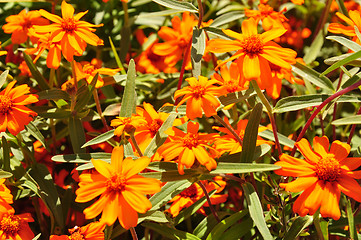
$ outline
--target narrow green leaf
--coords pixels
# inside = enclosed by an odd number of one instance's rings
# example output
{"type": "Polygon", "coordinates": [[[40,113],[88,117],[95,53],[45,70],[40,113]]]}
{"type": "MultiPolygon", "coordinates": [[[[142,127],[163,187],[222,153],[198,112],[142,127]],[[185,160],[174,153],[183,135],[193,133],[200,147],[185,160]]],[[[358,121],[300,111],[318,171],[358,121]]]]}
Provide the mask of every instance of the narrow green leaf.
{"type": "Polygon", "coordinates": [[[95,85],[98,79],[99,73],[95,73],[97,74],[93,77],[92,82],[88,85],[83,85],[78,91],[76,97],[76,103],[74,109],[74,110],[78,112],[82,112],[83,111],[85,106],[87,105],[90,100],[92,96],[92,94],[95,89],[95,85]]]}
{"type": "Polygon", "coordinates": [[[269,171],[273,171],[279,169],[281,168],[278,165],[268,164],[259,163],[261,164],[247,163],[237,163],[219,162],[217,168],[209,173],[213,174],[224,173],[224,174],[233,173],[247,173],[254,172],[269,171]]]}
{"type": "Polygon", "coordinates": [[[345,88],[349,86],[350,86],[358,81],[361,77],[361,73],[357,73],[359,74],[356,74],[350,78],[344,83],[342,83],[344,84],[340,87],[344,89],[345,88]]]}
{"type": "Polygon", "coordinates": [[[139,224],[145,220],[150,221],[161,223],[167,223],[169,222],[165,215],[163,211],[149,211],[144,214],[139,214],[138,223],[139,224]]]}
{"type": "Polygon", "coordinates": [[[250,183],[246,182],[246,183],[242,185],[246,199],[250,215],[259,231],[264,239],[267,240],[272,240],[273,238],[267,226],[264,216],[262,206],[256,191],[250,183]]]}
{"type": "Polygon", "coordinates": [[[253,109],[249,118],[249,120],[245,130],[245,132],[243,140],[242,151],[240,161],[241,162],[245,163],[250,162],[254,159],[253,156],[255,152],[257,138],[258,136],[258,130],[263,110],[263,107],[261,103],[258,103],[253,109]]]}
{"type": "Polygon", "coordinates": [[[7,172],[3,170],[0,169],[0,179],[7,178],[9,178],[13,176],[14,175],[10,172],[7,172]]]}
{"type": "Polygon", "coordinates": [[[124,25],[121,30],[120,33],[121,37],[120,42],[120,48],[119,57],[121,62],[124,62],[126,58],[127,53],[129,52],[130,42],[131,31],[129,25],[124,25]]]}
{"type": "Polygon", "coordinates": [[[49,89],[47,90],[46,90],[36,93],[38,95],[39,99],[40,100],[45,99],[49,100],[53,100],[62,99],[67,101],[70,100],[70,97],[68,93],[60,89],[49,89]]]}
{"type": "Polygon", "coordinates": [[[179,174],[178,170],[159,172],[153,172],[141,173],[140,175],[144,176],[145,177],[154,178],[159,180],[163,182],[179,181],[180,180],[195,178],[200,176],[201,174],[202,173],[194,169],[185,169],[184,172],[185,172],[183,175],[179,174]]]}
{"type": "Polygon", "coordinates": [[[153,211],[151,210],[157,210],[168,202],[174,197],[192,184],[193,183],[187,180],[182,180],[180,181],[168,182],[163,186],[161,191],[153,195],[149,200],[151,201],[152,205],[152,209],[149,210],[153,211]]]}
{"type": "Polygon", "coordinates": [[[325,76],[320,76],[320,73],[300,63],[296,62],[296,64],[292,66],[292,71],[302,77],[302,78],[307,80],[311,82],[317,86],[323,89],[327,89],[330,91],[334,92],[335,90],[333,85],[330,79],[329,79],[325,76]]]}
{"type": "Polygon", "coordinates": [[[353,213],[351,204],[350,199],[347,199],[347,215],[349,230],[350,235],[350,239],[354,240],[358,240],[357,231],[355,225],[353,213]]]}
{"type": "Polygon", "coordinates": [[[227,96],[222,96],[218,97],[223,106],[227,106],[227,105],[243,101],[251,97],[252,96],[256,95],[256,92],[251,89],[248,89],[248,90],[240,92],[230,93],[227,94],[227,96]]]}
{"type": "Polygon", "coordinates": [[[120,116],[123,117],[131,117],[132,113],[135,113],[136,105],[136,98],[137,98],[135,90],[135,84],[136,74],[135,63],[133,59],[131,59],[129,63],[127,75],[127,80],[126,85],[124,91],[121,108],[120,111],[120,116]]]}
{"type": "MultiPolygon", "coordinates": [[[[259,158],[267,153],[271,150],[271,146],[267,144],[263,144],[259,146],[256,146],[255,151],[253,155],[253,158],[251,162],[255,161],[259,158]]],[[[239,162],[239,160],[241,156],[241,152],[238,152],[238,153],[226,155],[219,158],[218,160],[219,164],[221,162],[235,163],[239,162]]]]}
{"type": "Polygon", "coordinates": [[[194,12],[198,12],[198,10],[192,3],[188,2],[172,0],[151,0],[163,6],[173,9],[185,11],[194,12]]]}
{"type": "Polygon", "coordinates": [[[159,109],[158,112],[175,113],[179,114],[180,115],[186,115],[186,106],[184,105],[179,106],[178,108],[175,106],[164,106],[159,109]],[[177,108],[177,110],[175,109],[177,108]]]}
{"type": "Polygon", "coordinates": [[[245,15],[243,11],[233,11],[221,15],[214,19],[214,20],[210,25],[210,27],[212,27],[216,28],[226,24],[234,21],[240,19],[244,18],[245,15]]]}
{"type": "Polygon", "coordinates": [[[62,229],[64,226],[64,222],[62,210],[62,205],[57,191],[53,180],[46,166],[42,164],[36,164],[30,169],[29,174],[31,176],[31,180],[37,185],[39,189],[39,193],[41,197],[48,209],[53,215],[56,223],[62,229]]]}
{"type": "Polygon", "coordinates": [[[313,217],[311,216],[307,216],[307,215],[304,217],[297,217],[293,222],[290,228],[286,233],[283,239],[284,240],[292,240],[297,239],[297,237],[301,234],[303,230],[307,227],[313,222],[313,217]]]}
{"type": "MultiPolygon", "coordinates": [[[[280,144],[287,146],[291,148],[293,148],[295,142],[294,141],[279,133],[277,133],[279,140],[280,144]]],[[[267,130],[260,132],[259,135],[260,136],[267,139],[274,141],[275,141],[273,132],[272,131],[267,129],[267,130]]]]}
{"type": "Polygon", "coordinates": [[[2,136],[2,142],[3,158],[3,170],[9,172],[11,171],[10,166],[10,147],[5,136],[2,136]]]}
{"type": "Polygon", "coordinates": [[[357,59],[361,57],[361,49],[360,51],[353,53],[347,57],[335,63],[325,70],[320,76],[323,76],[332,71],[340,67],[341,66],[346,65],[352,61],[357,59]]]}
{"type": "Polygon", "coordinates": [[[122,74],[125,75],[125,71],[123,67],[122,62],[121,62],[118,54],[112,40],[111,41],[111,37],[109,35],[109,40],[111,47],[113,53],[117,64],[120,69],[121,67],[122,74]]]}
{"type": "Polygon", "coordinates": [[[235,39],[229,36],[224,33],[223,32],[221,29],[213,27],[205,27],[201,29],[205,30],[208,33],[212,34],[223,39],[229,40],[233,40],[235,39]]]}
{"type": "Polygon", "coordinates": [[[357,116],[352,116],[339,119],[332,122],[332,125],[337,125],[335,126],[342,125],[357,124],[361,124],[361,115],[355,115],[357,116]]]}
{"type": "Polygon", "coordinates": [[[201,239],[190,233],[171,228],[164,224],[160,224],[149,222],[143,222],[142,225],[144,227],[149,228],[157,232],[163,236],[169,239],[176,240],[185,240],[183,239],[192,240],[201,240],[201,239]]]}
{"type": "MultiPolygon", "coordinates": [[[[193,232],[193,234],[200,238],[202,238],[210,233],[218,223],[218,222],[213,215],[214,214],[210,214],[201,221],[196,227],[193,232]]],[[[220,212],[218,211],[217,213],[219,218],[222,219],[226,216],[231,214],[224,212],[220,212]]]]}
{"type": "Polygon", "coordinates": [[[48,149],[47,142],[46,144],[45,138],[38,128],[31,122],[29,122],[29,124],[25,126],[28,132],[40,142],[44,147],[44,148],[48,149]]]}
{"type": "MultiPolygon", "coordinates": [[[[182,210],[174,219],[174,223],[175,227],[177,225],[186,219],[191,216],[203,206],[207,200],[206,196],[204,196],[198,200],[190,206],[182,210]]],[[[209,197],[211,197],[217,190],[215,189],[208,193],[209,197]]]]}
{"type": "Polygon", "coordinates": [[[40,238],[41,234],[40,232],[39,234],[35,236],[32,240],[38,240],[40,238]]]}
{"type": "Polygon", "coordinates": [[[338,36],[329,36],[325,38],[331,40],[332,40],[337,42],[351,50],[355,52],[359,51],[361,50],[361,46],[355,42],[348,39],[344,37],[338,36]]]}
{"type": "Polygon", "coordinates": [[[44,90],[50,89],[50,88],[47,82],[43,76],[36,67],[33,62],[32,58],[24,52],[23,51],[24,59],[26,63],[29,68],[29,69],[32,74],[32,75],[37,82],[41,89],[44,90]]]}
{"type": "Polygon", "coordinates": [[[76,154],[60,155],[56,155],[51,158],[51,160],[55,162],[72,163],[86,163],[90,162],[91,159],[99,159],[110,162],[111,157],[111,153],[107,153],[99,152],[97,153],[82,153],[76,154]]]}
{"type": "Polygon", "coordinates": [[[83,145],[82,148],[86,148],[85,147],[101,143],[106,141],[112,138],[113,136],[114,138],[114,131],[116,130],[112,129],[107,132],[103,133],[100,135],[90,140],[83,145]]]}
{"type": "Polygon", "coordinates": [[[241,224],[235,224],[232,226],[223,234],[222,239],[240,239],[245,235],[251,231],[251,230],[254,226],[253,220],[250,218],[245,219],[247,220],[242,220],[241,224]]]}
{"type": "Polygon", "coordinates": [[[326,31],[319,31],[319,32],[316,37],[313,41],[310,47],[303,58],[303,59],[306,64],[310,64],[311,63],[317,58],[318,54],[319,54],[324,42],[324,37],[327,33],[327,29],[326,31]]]}
{"type": "Polygon", "coordinates": [[[293,96],[285,97],[279,100],[274,108],[274,112],[279,113],[294,111],[302,109],[309,107],[317,106],[327,99],[330,95],[324,94],[313,94],[315,95],[311,95],[293,96]]]}
{"type": "Polygon", "coordinates": [[[46,106],[44,109],[41,105],[40,108],[35,107],[31,107],[31,109],[37,112],[39,116],[45,118],[62,119],[67,118],[71,116],[71,111],[68,109],[66,109],[50,108],[46,106]]]}
{"type": "Polygon", "coordinates": [[[68,123],[69,134],[74,153],[85,153],[85,149],[80,147],[86,142],[86,141],[84,129],[82,124],[81,120],[73,116],[72,115],[69,119],[69,125],[68,123]]]}
{"type": "MultiPolygon", "coordinates": [[[[223,236],[223,235],[225,231],[239,220],[245,216],[248,212],[247,210],[243,210],[233,214],[220,222],[216,226],[210,233],[207,237],[206,240],[215,240],[224,239],[223,236]]],[[[243,226],[238,226],[241,227],[243,226]]]]}
{"type": "Polygon", "coordinates": [[[198,78],[201,74],[201,61],[205,51],[206,45],[206,37],[204,32],[203,29],[199,29],[195,27],[193,29],[192,41],[191,50],[191,55],[192,71],[193,77],[194,77],[198,78]]]}
{"type": "Polygon", "coordinates": [[[148,156],[149,157],[153,156],[157,149],[164,143],[168,136],[168,135],[164,133],[168,128],[172,127],[174,121],[177,115],[175,113],[171,113],[163,123],[161,127],[158,130],[158,131],[151,141],[147,147],[144,152],[144,156],[148,156]]]}
{"type": "Polygon", "coordinates": [[[5,71],[1,73],[0,78],[0,90],[1,88],[4,84],[6,80],[9,73],[9,70],[5,70],[5,71]]]}

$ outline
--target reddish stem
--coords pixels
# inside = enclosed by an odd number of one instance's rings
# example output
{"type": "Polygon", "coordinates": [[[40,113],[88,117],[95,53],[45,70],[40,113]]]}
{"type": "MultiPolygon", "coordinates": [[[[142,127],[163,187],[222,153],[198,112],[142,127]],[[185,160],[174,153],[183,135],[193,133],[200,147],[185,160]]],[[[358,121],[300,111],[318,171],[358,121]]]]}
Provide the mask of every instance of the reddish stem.
{"type": "MultiPolygon", "coordinates": [[[[351,128],[349,138],[348,136],[347,144],[350,144],[356,127],[356,124],[353,124],[351,128]]],[[[357,113],[357,115],[361,114],[361,106],[357,113]]]]}

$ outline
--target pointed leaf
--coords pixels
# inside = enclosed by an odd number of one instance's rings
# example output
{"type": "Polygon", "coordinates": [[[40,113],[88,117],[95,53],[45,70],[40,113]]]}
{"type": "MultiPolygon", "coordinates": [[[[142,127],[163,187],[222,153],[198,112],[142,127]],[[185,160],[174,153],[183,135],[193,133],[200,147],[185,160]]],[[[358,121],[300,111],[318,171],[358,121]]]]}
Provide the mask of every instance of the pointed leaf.
{"type": "Polygon", "coordinates": [[[355,52],[359,51],[361,50],[361,46],[355,42],[348,39],[344,37],[338,36],[329,36],[325,38],[331,40],[332,40],[337,42],[351,50],[355,52]]]}
{"type": "Polygon", "coordinates": [[[304,229],[310,225],[313,221],[313,217],[311,216],[306,216],[304,217],[297,217],[296,220],[294,220],[290,228],[286,233],[283,239],[284,240],[292,240],[297,239],[297,237],[301,234],[304,229]]]}
{"type": "Polygon", "coordinates": [[[191,55],[192,71],[193,77],[199,78],[197,77],[201,74],[201,61],[205,51],[206,45],[206,37],[204,31],[195,27],[193,29],[192,41],[191,50],[191,55]]]}
{"type": "Polygon", "coordinates": [[[342,118],[341,118],[332,122],[332,125],[337,125],[335,126],[342,125],[357,124],[361,124],[361,115],[355,115],[357,116],[353,116],[342,118]]]}
{"type": "Polygon", "coordinates": [[[320,76],[323,76],[332,71],[342,66],[346,65],[351,62],[360,58],[361,56],[361,50],[357,52],[351,54],[345,58],[335,63],[325,70],[320,76]]]}
{"type": "Polygon", "coordinates": [[[57,155],[52,157],[51,160],[55,162],[72,163],[89,163],[91,160],[92,159],[98,160],[99,159],[110,162],[111,157],[111,153],[107,153],[100,152],[96,153],[83,153],[75,154],[61,155],[57,155]]]}
{"type": "Polygon", "coordinates": [[[120,116],[123,117],[131,117],[132,113],[135,113],[136,105],[136,98],[137,98],[135,90],[135,82],[136,76],[135,63],[133,59],[131,59],[129,63],[127,75],[127,79],[122,101],[120,112],[120,116]]]}
{"type": "Polygon", "coordinates": [[[279,169],[280,169],[280,167],[276,165],[272,164],[266,164],[260,163],[262,164],[246,163],[233,163],[219,162],[217,168],[209,173],[213,174],[224,173],[224,174],[235,173],[247,173],[254,172],[269,171],[273,171],[279,169]]]}
{"type": "Polygon", "coordinates": [[[107,132],[103,133],[100,135],[90,140],[83,145],[82,144],[82,148],[86,148],[85,147],[101,143],[106,141],[112,138],[113,136],[114,138],[114,131],[116,130],[112,129],[107,132]]]}
{"type": "Polygon", "coordinates": [[[33,62],[32,58],[24,52],[23,51],[24,59],[33,77],[37,82],[39,86],[42,90],[45,90],[50,89],[50,88],[47,82],[43,76],[36,67],[33,62]]]}
{"type": "Polygon", "coordinates": [[[81,147],[86,141],[84,129],[82,124],[81,120],[73,116],[72,115],[69,119],[69,134],[74,153],[85,153],[86,149],[82,148],[81,147]]]}
{"type": "Polygon", "coordinates": [[[175,229],[168,226],[164,224],[158,224],[150,222],[143,222],[142,225],[144,227],[149,228],[157,232],[168,239],[177,240],[185,240],[183,239],[192,240],[201,240],[201,239],[190,233],[175,229]]]}
{"type": "Polygon", "coordinates": [[[185,11],[194,12],[198,12],[198,10],[192,3],[188,2],[172,0],[152,0],[152,1],[157,3],[163,6],[173,9],[185,11]]]}
{"type": "Polygon", "coordinates": [[[5,70],[5,71],[1,73],[0,78],[0,90],[1,88],[4,84],[6,80],[9,73],[9,70],[5,70]]]}

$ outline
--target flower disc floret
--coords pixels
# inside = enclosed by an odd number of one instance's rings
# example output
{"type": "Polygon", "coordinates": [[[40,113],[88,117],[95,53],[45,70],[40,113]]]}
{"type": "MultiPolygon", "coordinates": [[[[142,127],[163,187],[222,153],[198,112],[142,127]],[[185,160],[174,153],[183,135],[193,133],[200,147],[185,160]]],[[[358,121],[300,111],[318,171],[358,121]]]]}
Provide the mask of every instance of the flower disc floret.
{"type": "Polygon", "coordinates": [[[9,112],[12,108],[13,104],[11,98],[6,95],[0,95],[0,112],[1,114],[5,114],[9,112]]]}
{"type": "Polygon", "coordinates": [[[243,50],[246,54],[248,54],[252,57],[255,55],[261,54],[263,51],[263,49],[264,45],[260,36],[255,34],[247,37],[241,42],[243,50]]]}
{"type": "Polygon", "coordinates": [[[341,173],[341,170],[340,163],[335,159],[333,154],[327,154],[327,158],[321,158],[316,164],[316,169],[315,171],[317,176],[319,180],[322,180],[332,182],[337,180],[341,173]]]}

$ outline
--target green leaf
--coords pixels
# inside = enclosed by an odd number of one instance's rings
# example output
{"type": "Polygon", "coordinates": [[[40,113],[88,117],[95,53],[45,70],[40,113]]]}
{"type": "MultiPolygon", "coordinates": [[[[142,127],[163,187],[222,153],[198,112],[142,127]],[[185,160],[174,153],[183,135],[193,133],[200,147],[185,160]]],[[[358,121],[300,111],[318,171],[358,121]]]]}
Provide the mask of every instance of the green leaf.
{"type": "Polygon", "coordinates": [[[223,235],[223,239],[240,239],[245,235],[250,232],[254,225],[253,221],[251,218],[247,218],[246,220],[243,219],[241,224],[241,228],[238,224],[235,224],[228,229],[223,235]]]}
{"type": "Polygon", "coordinates": [[[157,232],[163,236],[169,239],[176,240],[185,240],[183,239],[192,240],[201,240],[201,239],[190,233],[171,228],[164,224],[158,224],[150,222],[143,222],[142,225],[144,227],[149,228],[157,232]]]}
{"type": "Polygon", "coordinates": [[[227,105],[235,103],[240,102],[249,98],[257,94],[256,93],[256,92],[251,89],[248,89],[248,90],[240,92],[228,93],[227,96],[222,96],[218,97],[223,106],[227,106],[227,105]]]}
{"type": "Polygon", "coordinates": [[[136,74],[135,63],[133,59],[131,59],[129,63],[127,75],[127,79],[122,101],[120,112],[120,117],[131,117],[132,113],[135,113],[136,105],[136,98],[137,98],[135,90],[135,84],[136,74]]]}
{"type": "Polygon", "coordinates": [[[153,156],[158,148],[164,143],[168,136],[168,135],[164,133],[167,129],[173,126],[173,123],[177,115],[175,113],[171,113],[163,123],[161,127],[158,130],[158,131],[151,141],[147,147],[144,152],[144,156],[148,156],[149,157],[153,156]]]}
{"type": "MultiPolygon", "coordinates": [[[[256,160],[270,151],[271,147],[267,144],[263,144],[259,146],[256,146],[255,153],[254,151],[252,162],[256,160]]],[[[227,156],[223,156],[218,159],[218,162],[222,162],[235,163],[239,162],[239,160],[241,156],[241,152],[238,152],[238,153],[226,155],[227,156]]]]}
{"type": "Polygon", "coordinates": [[[10,164],[10,147],[5,136],[2,136],[2,142],[3,158],[3,170],[10,172],[11,171],[10,164]]]}
{"type": "Polygon", "coordinates": [[[324,42],[324,37],[327,33],[327,29],[326,31],[319,31],[319,32],[316,37],[313,41],[310,47],[307,51],[303,58],[303,59],[306,64],[310,64],[311,63],[317,58],[318,54],[319,54],[324,42]]]}
{"type": "MultiPolygon", "coordinates": [[[[210,214],[201,221],[194,230],[193,233],[195,235],[200,238],[202,238],[210,233],[218,223],[218,222],[213,215],[214,214],[210,214]]],[[[226,216],[231,214],[224,212],[220,212],[218,211],[217,213],[219,218],[222,219],[226,216]]]]}
{"type": "Polygon", "coordinates": [[[355,42],[348,39],[344,37],[338,36],[329,36],[325,38],[331,40],[332,40],[337,42],[351,50],[355,52],[359,51],[361,50],[361,46],[355,42]]]}
{"type": "Polygon", "coordinates": [[[256,191],[250,183],[246,182],[246,183],[242,185],[246,199],[250,215],[259,231],[264,239],[267,240],[272,240],[273,238],[267,226],[264,216],[262,206],[256,191]]]}
{"type": "Polygon", "coordinates": [[[284,240],[292,240],[297,239],[297,238],[305,228],[309,226],[313,221],[313,217],[311,216],[307,216],[307,215],[304,217],[297,217],[296,220],[294,220],[290,228],[286,233],[283,239],[284,240]]]}
{"type": "Polygon", "coordinates": [[[68,93],[60,89],[50,89],[46,90],[36,93],[39,97],[39,100],[45,99],[49,100],[53,100],[62,99],[67,101],[70,100],[70,97],[68,93]]]}
{"type": "Polygon", "coordinates": [[[206,37],[204,32],[203,29],[199,29],[195,26],[193,29],[192,42],[191,49],[191,53],[192,73],[194,78],[195,76],[198,80],[198,78],[201,74],[201,61],[205,51],[206,45],[206,37]]]}
{"type": "Polygon", "coordinates": [[[176,181],[193,178],[199,177],[201,174],[202,173],[194,169],[185,169],[184,172],[185,172],[183,175],[179,174],[178,170],[159,172],[155,172],[141,173],[140,175],[144,176],[145,177],[154,178],[162,181],[163,182],[167,182],[176,181]]]}
{"type": "Polygon", "coordinates": [[[175,113],[179,114],[180,115],[186,115],[186,106],[184,105],[182,105],[178,107],[176,111],[176,106],[164,106],[159,109],[158,112],[175,113]]]}
{"type": "Polygon", "coordinates": [[[114,131],[116,130],[112,129],[107,132],[103,133],[100,135],[90,140],[83,145],[82,148],[86,148],[85,147],[101,143],[106,141],[112,138],[113,136],[114,138],[114,131]]]}
{"type": "Polygon", "coordinates": [[[351,204],[350,199],[347,199],[347,215],[349,230],[350,235],[350,239],[357,240],[358,240],[357,231],[355,225],[353,213],[351,204]]]}
{"type": "Polygon", "coordinates": [[[230,37],[224,33],[223,32],[221,29],[213,27],[205,27],[201,29],[205,30],[208,33],[212,34],[223,39],[230,40],[234,40],[234,38],[230,37]]]}
{"type": "MultiPolygon", "coordinates": [[[[277,133],[279,140],[280,144],[284,145],[288,147],[293,148],[295,142],[294,141],[279,133],[277,133]]],[[[274,136],[274,135],[273,131],[267,129],[267,130],[260,132],[259,135],[260,136],[267,139],[274,141],[275,141],[274,136]]]]}
{"type": "Polygon", "coordinates": [[[120,48],[119,57],[121,62],[124,62],[129,51],[130,43],[130,37],[132,34],[130,29],[129,24],[122,26],[120,33],[121,37],[120,42],[120,48]]]}
{"type": "Polygon", "coordinates": [[[332,71],[344,65],[346,65],[352,61],[357,59],[361,57],[361,50],[357,52],[351,54],[345,58],[335,63],[325,70],[321,75],[322,76],[323,76],[332,71]]]}
{"type": "Polygon", "coordinates": [[[95,85],[98,79],[99,73],[96,73],[96,74],[93,78],[91,83],[88,85],[84,85],[79,89],[78,90],[76,97],[76,103],[74,109],[77,112],[81,112],[83,111],[85,106],[87,105],[90,100],[92,96],[92,94],[95,89],[95,85]]]}
{"type": "Polygon", "coordinates": [[[47,82],[43,76],[36,67],[33,62],[32,58],[24,52],[23,51],[24,59],[26,63],[29,68],[30,72],[31,72],[33,77],[37,82],[41,89],[44,90],[50,89],[50,88],[47,82]]]}
{"type": "Polygon", "coordinates": [[[315,95],[311,95],[293,96],[285,97],[279,100],[274,108],[274,112],[276,113],[280,113],[299,110],[302,109],[309,107],[317,106],[327,99],[330,95],[322,94],[313,94],[315,95]]]}
{"type": "Polygon", "coordinates": [[[233,11],[221,15],[214,19],[214,20],[210,25],[210,27],[212,27],[216,28],[221,26],[239,19],[243,18],[245,15],[243,11],[233,11]]]}
{"type": "Polygon", "coordinates": [[[46,144],[45,138],[38,128],[31,122],[29,122],[28,125],[25,126],[28,132],[40,142],[44,147],[44,148],[48,149],[47,142],[46,144]]]}
{"type": "Polygon", "coordinates": [[[74,153],[85,153],[86,150],[85,149],[81,147],[86,141],[84,129],[82,124],[81,120],[73,116],[72,115],[69,119],[69,125],[68,123],[69,129],[69,134],[74,153]]]}
{"type": "MultiPolygon", "coordinates": [[[[239,220],[245,216],[248,212],[247,210],[243,210],[233,214],[220,222],[216,226],[210,233],[207,237],[206,240],[212,240],[225,239],[223,236],[224,232],[239,220]]],[[[242,226],[242,224],[238,226],[241,228],[242,226]]]]}
{"type": "Polygon", "coordinates": [[[167,203],[174,197],[192,184],[193,183],[187,180],[182,180],[180,181],[168,182],[163,186],[161,191],[153,195],[149,200],[151,201],[152,205],[152,209],[149,210],[153,211],[151,210],[157,210],[161,207],[167,203]]]}
{"type": "Polygon", "coordinates": [[[40,232],[39,234],[35,236],[32,240],[38,240],[40,238],[41,234],[40,232]]]}
{"type": "Polygon", "coordinates": [[[152,0],[152,1],[157,3],[163,6],[173,9],[185,11],[194,12],[198,12],[198,10],[192,3],[188,2],[172,0],[152,0]]]}
{"type": "Polygon", "coordinates": [[[276,165],[272,164],[267,164],[241,163],[237,163],[219,162],[217,167],[216,169],[211,171],[210,173],[213,174],[217,174],[222,173],[226,174],[231,173],[245,173],[256,172],[269,171],[273,171],[279,169],[280,169],[280,167],[276,165]]]}
{"type": "Polygon", "coordinates": [[[121,68],[121,71],[123,75],[125,75],[125,71],[123,67],[122,62],[121,62],[118,54],[112,40],[111,39],[110,35],[109,38],[109,42],[111,46],[112,51],[114,55],[114,57],[119,68],[121,68]]]}
{"type": "Polygon", "coordinates": [[[1,88],[4,84],[6,80],[9,73],[9,70],[5,70],[5,71],[1,73],[0,78],[0,90],[1,88]]]}
{"type": "MultiPolygon", "coordinates": [[[[203,206],[207,200],[206,196],[204,196],[198,200],[190,206],[182,210],[174,219],[174,226],[178,225],[180,223],[186,219],[191,216],[203,206]]],[[[215,189],[208,193],[209,197],[211,197],[217,190],[215,189]]]]}
{"type": "Polygon", "coordinates": [[[356,74],[350,78],[344,83],[342,83],[344,84],[340,87],[344,89],[345,88],[349,86],[350,86],[358,81],[361,77],[361,73],[357,73],[359,74],[356,74]]]}
{"type": "Polygon", "coordinates": [[[355,115],[357,116],[352,116],[343,118],[336,120],[331,123],[333,125],[337,125],[335,126],[342,125],[357,124],[361,124],[361,115],[355,115]]]}
{"type": "MultiPolygon", "coordinates": [[[[30,169],[29,174],[30,180],[32,180],[38,187],[41,198],[47,207],[49,211],[54,217],[56,224],[62,229],[64,226],[64,222],[62,210],[62,205],[57,191],[53,180],[46,166],[42,164],[36,164],[30,169]]],[[[52,228],[53,229],[54,225],[52,228]]]]}
{"type": "Polygon", "coordinates": [[[7,178],[9,178],[13,176],[14,175],[10,172],[5,171],[0,169],[0,179],[7,178]]]}
{"type": "Polygon", "coordinates": [[[99,152],[97,153],[83,153],[75,154],[61,155],[57,155],[52,157],[51,160],[55,162],[72,163],[89,163],[91,159],[100,159],[105,161],[110,162],[111,157],[111,153],[107,153],[99,152]]]}
{"type": "Polygon", "coordinates": [[[335,90],[333,85],[330,79],[329,79],[325,76],[320,76],[320,73],[300,63],[296,62],[296,64],[292,66],[292,71],[302,77],[302,78],[307,80],[311,82],[317,86],[323,89],[327,89],[332,92],[336,91],[335,90]]]}
{"type": "Polygon", "coordinates": [[[138,223],[139,224],[145,220],[150,221],[161,223],[167,223],[169,222],[165,215],[163,211],[149,211],[144,214],[139,214],[138,223]]]}
{"type": "Polygon", "coordinates": [[[243,140],[240,162],[245,162],[243,163],[251,162],[254,158],[253,156],[255,152],[257,138],[258,136],[258,130],[263,110],[263,107],[261,103],[257,103],[259,104],[256,104],[252,111],[247,124],[243,140]]]}
{"type": "Polygon", "coordinates": [[[49,108],[48,106],[42,107],[44,106],[39,106],[41,107],[31,107],[31,109],[37,112],[39,116],[45,118],[62,119],[67,118],[71,116],[71,111],[68,109],[49,108]]]}

